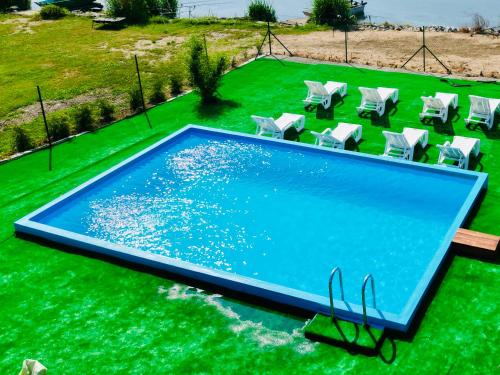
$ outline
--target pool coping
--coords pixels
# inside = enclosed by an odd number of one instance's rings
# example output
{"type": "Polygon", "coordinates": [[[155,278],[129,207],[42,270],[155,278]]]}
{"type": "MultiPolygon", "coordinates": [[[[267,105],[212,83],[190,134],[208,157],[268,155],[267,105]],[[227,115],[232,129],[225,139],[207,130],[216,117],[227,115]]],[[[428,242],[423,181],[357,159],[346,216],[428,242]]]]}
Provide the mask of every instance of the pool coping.
{"type": "MultiPolygon", "coordinates": [[[[437,250],[412,294],[402,312],[398,315],[367,307],[367,315],[369,324],[407,332],[426,294],[447,254],[455,233],[467,217],[468,213],[478,198],[482,190],[487,188],[488,174],[414,162],[343,150],[328,149],[309,144],[299,143],[225,130],[209,128],[197,125],[188,125],[175,132],[82,184],[13,223],[16,232],[38,237],[54,242],[110,256],[124,260],[163,270],[212,284],[286,305],[290,305],[314,312],[329,314],[329,303],[328,298],[248,277],[228,272],[195,265],[191,263],[119,245],[36,222],[34,218],[41,213],[57,205],[97,182],[119,170],[123,167],[186,132],[191,131],[209,132],[228,135],[234,138],[250,138],[262,143],[273,142],[282,143],[293,149],[309,149],[319,153],[336,153],[349,158],[371,160],[385,164],[396,164],[410,168],[424,169],[438,173],[466,175],[477,178],[466,199],[463,203],[438,250],[437,250]]],[[[336,314],[342,319],[362,321],[362,307],[358,304],[338,300],[334,300],[336,314]]],[[[326,284],[329,275],[324,275],[326,284]]]]}

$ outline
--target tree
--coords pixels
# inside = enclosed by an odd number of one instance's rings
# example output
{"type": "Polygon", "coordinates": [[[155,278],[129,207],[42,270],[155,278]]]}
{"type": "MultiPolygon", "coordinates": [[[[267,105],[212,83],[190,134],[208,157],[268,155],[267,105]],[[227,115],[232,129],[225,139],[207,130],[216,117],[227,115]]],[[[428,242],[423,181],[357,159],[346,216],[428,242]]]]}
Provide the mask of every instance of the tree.
{"type": "Polygon", "coordinates": [[[338,29],[344,30],[356,22],[355,17],[351,15],[350,3],[346,0],[313,0],[313,7],[311,19],[314,23],[322,25],[328,25],[338,29]]]}
{"type": "Polygon", "coordinates": [[[193,37],[190,46],[188,67],[190,78],[190,82],[200,96],[203,104],[209,104],[217,101],[217,91],[220,85],[223,74],[228,66],[228,60],[223,56],[219,56],[212,59],[208,54],[205,43],[199,37],[193,37]]]}

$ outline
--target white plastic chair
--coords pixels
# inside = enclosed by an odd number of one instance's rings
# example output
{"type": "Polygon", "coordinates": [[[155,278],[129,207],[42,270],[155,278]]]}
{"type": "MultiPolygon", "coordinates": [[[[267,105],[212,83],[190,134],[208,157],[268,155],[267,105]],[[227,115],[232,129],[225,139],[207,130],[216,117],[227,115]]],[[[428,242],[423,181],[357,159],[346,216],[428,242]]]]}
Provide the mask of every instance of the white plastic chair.
{"type": "Polygon", "coordinates": [[[423,149],[428,145],[428,130],[409,128],[404,128],[402,133],[398,133],[386,131],[383,131],[383,134],[386,139],[386,143],[383,156],[387,156],[409,160],[413,160],[415,146],[419,143],[423,149]]]}
{"type": "Polygon", "coordinates": [[[444,145],[437,145],[440,151],[438,159],[438,165],[454,166],[453,165],[445,164],[446,160],[456,161],[458,163],[457,167],[459,168],[468,169],[469,162],[470,156],[472,153],[476,158],[479,154],[480,150],[480,140],[476,138],[463,137],[459,136],[454,136],[453,140],[451,144],[447,141],[444,145]]]}
{"type": "Polygon", "coordinates": [[[420,114],[420,120],[430,117],[439,118],[444,124],[447,120],[450,106],[456,109],[458,105],[458,95],[456,94],[443,93],[437,92],[434,97],[430,96],[427,97],[423,96],[420,98],[423,100],[424,104],[422,112],[420,114]]]}
{"type": "Polygon", "coordinates": [[[307,98],[303,100],[305,106],[313,105],[313,104],[317,105],[321,104],[326,110],[331,106],[333,94],[337,93],[343,98],[347,93],[347,84],[345,83],[329,81],[324,85],[322,83],[314,81],[307,81],[303,81],[308,88],[307,98]]]}
{"type": "Polygon", "coordinates": [[[283,139],[285,131],[293,126],[298,130],[296,131],[300,131],[304,128],[305,120],[305,115],[300,115],[287,113],[283,113],[276,121],[271,117],[251,116],[257,125],[256,134],[259,135],[269,135],[274,138],[283,139]]]}
{"type": "Polygon", "coordinates": [[[494,122],[495,112],[500,109],[500,99],[492,99],[473,95],[469,95],[470,102],[470,106],[469,115],[465,120],[466,125],[473,124],[485,124],[489,130],[493,128],[494,122]]]}
{"type": "Polygon", "coordinates": [[[362,126],[357,124],[339,123],[337,127],[332,130],[329,128],[325,129],[322,133],[318,133],[313,131],[310,132],[315,138],[315,144],[319,146],[336,148],[341,149],[345,149],[345,144],[348,139],[352,137],[356,143],[360,141],[362,134],[362,126]]]}
{"type": "Polygon", "coordinates": [[[360,106],[356,108],[359,115],[366,111],[375,111],[380,117],[385,113],[386,103],[389,99],[395,104],[398,100],[399,90],[392,88],[385,88],[381,87],[377,88],[372,88],[358,87],[362,95],[362,100],[360,106]]]}

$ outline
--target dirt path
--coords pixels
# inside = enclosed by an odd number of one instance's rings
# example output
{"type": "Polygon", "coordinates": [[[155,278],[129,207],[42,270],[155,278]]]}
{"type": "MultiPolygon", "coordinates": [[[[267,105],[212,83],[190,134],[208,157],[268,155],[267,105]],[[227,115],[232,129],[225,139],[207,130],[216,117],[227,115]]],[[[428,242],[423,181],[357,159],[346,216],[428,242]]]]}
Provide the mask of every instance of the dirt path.
{"type": "MultiPolygon", "coordinates": [[[[456,75],[469,76],[500,78],[500,38],[496,36],[478,35],[473,35],[462,33],[426,32],[428,46],[456,75]]],[[[394,68],[400,67],[421,45],[421,33],[410,31],[356,31],[348,33],[348,54],[349,62],[375,66],[394,68]]],[[[299,35],[283,35],[279,37],[297,56],[339,62],[344,62],[344,33],[338,32],[325,31],[299,35]]],[[[427,71],[437,73],[447,73],[429,54],[426,55],[427,71]]],[[[422,71],[422,57],[421,53],[406,66],[409,70],[422,71]]]]}

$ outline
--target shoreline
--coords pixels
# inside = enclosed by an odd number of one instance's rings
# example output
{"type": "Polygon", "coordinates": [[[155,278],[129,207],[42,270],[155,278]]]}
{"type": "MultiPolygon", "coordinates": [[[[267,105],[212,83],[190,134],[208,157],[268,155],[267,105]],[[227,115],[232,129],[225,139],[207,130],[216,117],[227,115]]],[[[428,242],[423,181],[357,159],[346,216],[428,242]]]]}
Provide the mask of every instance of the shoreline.
{"type": "MultiPolygon", "coordinates": [[[[474,31],[472,26],[468,26],[454,27],[438,25],[416,26],[408,24],[385,22],[381,23],[371,22],[365,19],[360,21],[352,27],[353,31],[371,30],[376,31],[408,31],[421,32],[423,26],[428,31],[435,32],[458,33],[470,33],[482,35],[487,35],[500,36],[500,27],[486,27],[480,32],[474,31]]],[[[289,26],[305,26],[308,22],[309,18],[306,17],[302,18],[295,18],[278,22],[281,24],[289,26]]]]}

